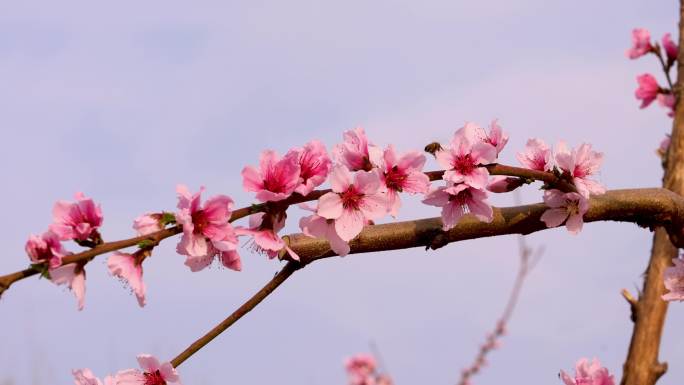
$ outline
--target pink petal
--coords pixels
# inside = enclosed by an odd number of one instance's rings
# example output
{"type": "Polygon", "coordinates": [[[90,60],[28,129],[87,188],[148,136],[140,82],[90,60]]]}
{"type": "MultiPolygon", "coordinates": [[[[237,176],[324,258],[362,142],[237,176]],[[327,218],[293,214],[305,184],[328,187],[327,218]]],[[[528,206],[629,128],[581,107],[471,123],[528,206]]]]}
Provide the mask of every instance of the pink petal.
{"type": "Polygon", "coordinates": [[[582,230],[583,224],[583,220],[582,215],[574,214],[573,215],[569,215],[569,216],[566,222],[566,227],[569,232],[573,234],[577,234],[578,233],[582,230]]]}
{"type": "Polygon", "coordinates": [[[368,195],[371,194],[375,194],[379,189],[381,185],[380,177],[376,171],[357,171],[354,177],[354,185],[360,193],[368,195]]]}
{"type": "Polygon", "coordinates": [[[447,231],[454,227],[460,220],[464,214],[463,207],[459,204],[455,202],[450,202],[443,206],[441,211],[443,226],[443,230],[447,231]]]}
{"type": "Polygon", "coordinates": [[[554,209],[549,209],[545,211],[542,215],[540,219],[541,221],[545,222],[546,226],[550,228],[560,226],[568,217],[568,211],[564,208],[552,208],[554,209]]]}
{"type": "Polygon", "coordinates": [[[345,166],[341,165],[334,166],[330,176],[330,180],[333,192],[341,193],[347,190],[352,183],[352,177],[351,173],[345,166]]]}
{"type": "Polygon", "coordinates": [[[362,213],[357,210],[351,210],[345,209],[340,217],[335,220],[335,230],[342,240],[347,242],[356,237],[362,230],[364,226],[364,218],[362,213]]]}
{"type": "Polygon", "coordinates": [[[378,219],[382,217],[387,213],[388,209],[388,204],[386,195],[382,193],[376,193],[378,194],[365,195],[359,203],[359,209],[362,213],[365,218],[370,220],[374,220],[378,219]]]}
{"type": "Polygon", "coordinates": [[[243,187],[245,191],[257,192],[263,189],[263,179],[259,172],[255,167],[251,166],[247,166],[243,168],[241,173],[243,180],[243,187]]]}
{"type": "Polygon", "coordinates": [[[334,219],[339,218],[342,214],[343,210],[343,206],[342,201],[339,195],[333,192],[330,192],[325,194],[319,199],[318,204],[317,214],[325,218],[330,219],[334,219]]]}
{"type": "Polygon", "coordinates": [[[154,372],[160,369],[161,366],[159,360],[155,357],[149,354],[141,354],[136,357],[139,365],[145,372],[154,372]]]}
{"type": "Polygon", "coordinates": [[[226,251],[222,252],[220,256],[221,262],[226,268],[237,271],[242,271],[242,266],[240,256],[237,251],[226,251]]]}

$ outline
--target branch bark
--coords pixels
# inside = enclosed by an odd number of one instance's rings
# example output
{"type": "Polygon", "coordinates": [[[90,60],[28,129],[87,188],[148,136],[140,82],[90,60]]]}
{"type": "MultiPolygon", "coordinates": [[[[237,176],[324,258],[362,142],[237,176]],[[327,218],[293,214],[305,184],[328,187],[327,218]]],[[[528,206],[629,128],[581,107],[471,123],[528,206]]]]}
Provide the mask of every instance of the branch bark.
{"type": "MultiPolygon", "coordinates": [[[[548,207],[542,203],[502,208],[495,208],[492,223],[481,222],[468,214],[455,227],[446,232],[442,231],[442,223],[440,217],[368,226],[350,244],[350,254],[421,247],[436,249],[453,242],[478,238],[512,234],[524,235],[548,228],[539,218],[548,207]]],[[[684,198],[665,189],[652,188],[650,189],[636,189],[614,190],[590,199],[590,207],[584,218],[584,222],[608,221],[632,222],[651,229],[657,225],[670,229],[673,235],[681,228],[684,215],[684,198]]],[[[286,235],[290,248],[298,254],[303,266],[314,261],[336,255],[330,248],[328,242],[324,239],[309,237],[303,234],[286,235]]]]}
{"type": "MultiPolygon", "coordinates": [[[[623,376],[620,385],[654,385],[667,369],[667,363],[661,363],[659,359],[659,351],[668,303],[661,298],[666,291],[662,280],[664,271],[671,264],[671,260],[677,257],[678,250],[671,242],[665,230],[660,227],[655,231],[649,264],[645,273],[642,293],[632,309],[634,321],[633,332],[627,357],[623,367],[623,376]]],[[[680,100],[682,85],[684,85],[684,49],[680,48],[677,60],[677,80],[673,90],[676,100],[675,114],[670,144],[667,154],[663,183],[664,187],[678,194],[684,194],[684,109],[680,100]]],[[[679,43],[679,47],[684,47],[684,0],[680,0],[679,43]]]]}

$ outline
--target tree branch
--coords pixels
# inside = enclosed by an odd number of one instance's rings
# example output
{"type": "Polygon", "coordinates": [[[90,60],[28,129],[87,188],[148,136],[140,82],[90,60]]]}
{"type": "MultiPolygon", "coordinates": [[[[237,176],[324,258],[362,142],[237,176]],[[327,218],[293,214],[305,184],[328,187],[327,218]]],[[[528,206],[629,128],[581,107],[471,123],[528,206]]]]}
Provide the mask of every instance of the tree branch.
{"type": "MultiPolygon", "coordinates": [[[[80,262],[85,264],[98,255],[134,246],[143,241],[149,240],[157,244],[162,240],[182,232],[182,226],[176,226],[153,233],[113,242],[103,243],[83,252],[71,255],[63,259],[63,264],[76,263],[80,262]]],[[[498,164],[484,165],[492,175],[504,175],[523,178],[530,180],[539,180],[565,191],[575,191],[574,186],[552,173],[498,164]]],[[[314,191],[304,196],[295,193],[287,199],[277,202],[267,202],[237,209],[231,213],[230,223],[255,213],[269,211],[284,211],[291,205],[319,199],[323,195],[331,191],[327,189],[314,191]]],[[[30,266],[29,268],[2,276],[0,276],[0,296],[14,283],[20,280],[37,274],[42,270],[30,266]]],[[[441,180],[444,171],[431,171],[425,173],[432,181],[441,180]]]]}
{"type": "MultiPolygon", "coordinates": [[[[645,275],[642,293],[636,304],[631,307],[635,322],[627,357],[623,367],[623,376],[620,385],[653,385],[667,371],[667,364],[659,362],[659,350],[668,304],[662,297],[666,290],[663,283],[663,271],[672,264],[671,259],[678,257],[677,242],[672,243],[664,228],[655,231],[650,260],[645,275]]],[[[662,186],[678,194],[684,194],[684,109],[681,102],[681,91],[684,81],[684,0],[680,0],[679,41],[679,50],[677,60],[677,80],[672,90],[675,97],[675,112],[670,145],[668,150],[662,186]]]]}
{"type": "MultiPolygon", "coordinates": [[[[542,203],[528,205],[502,208],[494,208],[493,219],[490,223],[481,222],[470,215],[465,216],[455,227],[446,232],[442,231],[442,223],[440,217],[390,223],[366,227],[350,244],[350,254],[421,247],[436,249],[450,243],[470,239],[512,234],[524,235],[548,228],[539,218],[548,207],[542,203]]],[[[671,229],[673,236],[681,230],[684,217],[684,198],[667,190],[658,188],[640,189],[614,190],[590,199],[590,207],[584,218],[584,222],[609,221],[631,222],[645,227],[664,226],[671,229]]],[[[319,259],[336,256],[325,239],[312,238],[302,234],[287,235],[290,248],[298,254],[303,266],[319,259]]]]}
{"type": "Polygon", "coordinates": [[[169,362],[176,368],[202,348],[245,315],[253,309],[294,273],[301,266],[296,262],[289,261],[277,275],[276,275],[260,290],[224,320],[200,338],[193,343],[186,349],[169,362]]]}

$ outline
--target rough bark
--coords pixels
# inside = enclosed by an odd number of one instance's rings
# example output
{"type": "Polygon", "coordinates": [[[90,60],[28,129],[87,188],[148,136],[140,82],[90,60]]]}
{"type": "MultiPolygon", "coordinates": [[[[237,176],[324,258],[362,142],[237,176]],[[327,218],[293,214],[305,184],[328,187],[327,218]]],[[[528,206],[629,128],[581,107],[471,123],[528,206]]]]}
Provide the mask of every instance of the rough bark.
{"type": "MultiPolygon", "coordinates": [[[[662,279],[664,270],[671,265],[671,259],[677,257],[678,252],[663,229],[657,229],[654,235],[650,260],[644,278],[642,293],[633,309],[634,327],[627,358],[624,364],[621,385],[653,385],[667,371],[667,363],[661,363],[659,359],[659,350],[668,304],[660,298],[666,291],[662,279]]],[[[663,186],[678,194],[684,194],[684,109],[678,101],[676,106],[670,145],[666,159],[663,186]]],[[[684,84],[684,50],[680,49],[677,62],[677,80],[673,90],[679,101],[679,92],[684,84]]],[[[684,0],[680,0],[679,47],[684,47],[684,0]]]]}

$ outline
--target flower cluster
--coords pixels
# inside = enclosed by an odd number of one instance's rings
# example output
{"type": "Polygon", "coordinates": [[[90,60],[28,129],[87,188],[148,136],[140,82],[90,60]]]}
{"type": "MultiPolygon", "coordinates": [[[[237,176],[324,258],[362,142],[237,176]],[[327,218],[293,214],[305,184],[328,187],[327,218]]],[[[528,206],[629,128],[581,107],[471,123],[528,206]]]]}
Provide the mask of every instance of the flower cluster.
{"type": "Polygon", "coordinates": [[[81,191],[75,195],[76,202],[60,201],[56,202],[53,208],[53,221],[48,230],[39,236],[31,235],[25,245],[25,249],[33,266],[37,268],[55,284],[68,286],[74,294],[77,300],[79,310],[83,310],[85,297],[85,272],[83,264],[73,263],[63,264],[63,258],[72,253],[65,250],[61,242],[72,240],[80,245],[92,247],[103,242],[98,229],[104,220],[100,206],[95,204],[92,199],[86,197],[81,191]]]}
{"type": "Polygon", "coordinates": [[[610,374],[607,368],[601,366],[601,364],[598,359],[594,358],[591,363],[586,358],[582,358],[576,363],[575,372],[575,377],[573,378],[563,371],[561,370],[559,376],[565,385],[615,385],[614,375],[610,374]]]}
{"type": "Polygon", "coordinates": [[[138,369],[128,369],[119,371],[114,376],[108,375],[102,381],[93,374],[89,368],[72,370],[75,385],[152,385],[181,384],[179,376],[175,368],[168,362],[160,363],[156,357],[148,354],[142,354],[137,356],[137,360],[142,370],[138,369]]]}
{"type": "Polygon", "coordinates": [[[347,359],[345,363],[345,367],[348,377],[348,385],[393,385],[392,379],[387,375],[378,372],[376,361],[372,355],[368,354],[358,354],[347,359]]]}
{"type": "Polygon", "coordinates": [[[631,59],[636,59],[648,54],[652,54],[658,57],[668,81],[668,87],[660,86],[653,75],[646,73],[637,76],[638,87],[635,93],[636,98],[641,101],[641,109],[648,107],[652,102],[657,100],[660,105],[668,110],[668,116],[673,117],[676,99],[672,89],[672,84],[669,73],[674,64],[677,60],[678,52],[678,47],[672,40],[670,33],[666,33],[661,39],[662,47],[658,42],[652,43],[650,33],[647,29],[637,28],[632,31],[632,45],[626,52],[627,57],[631,59]]]}

